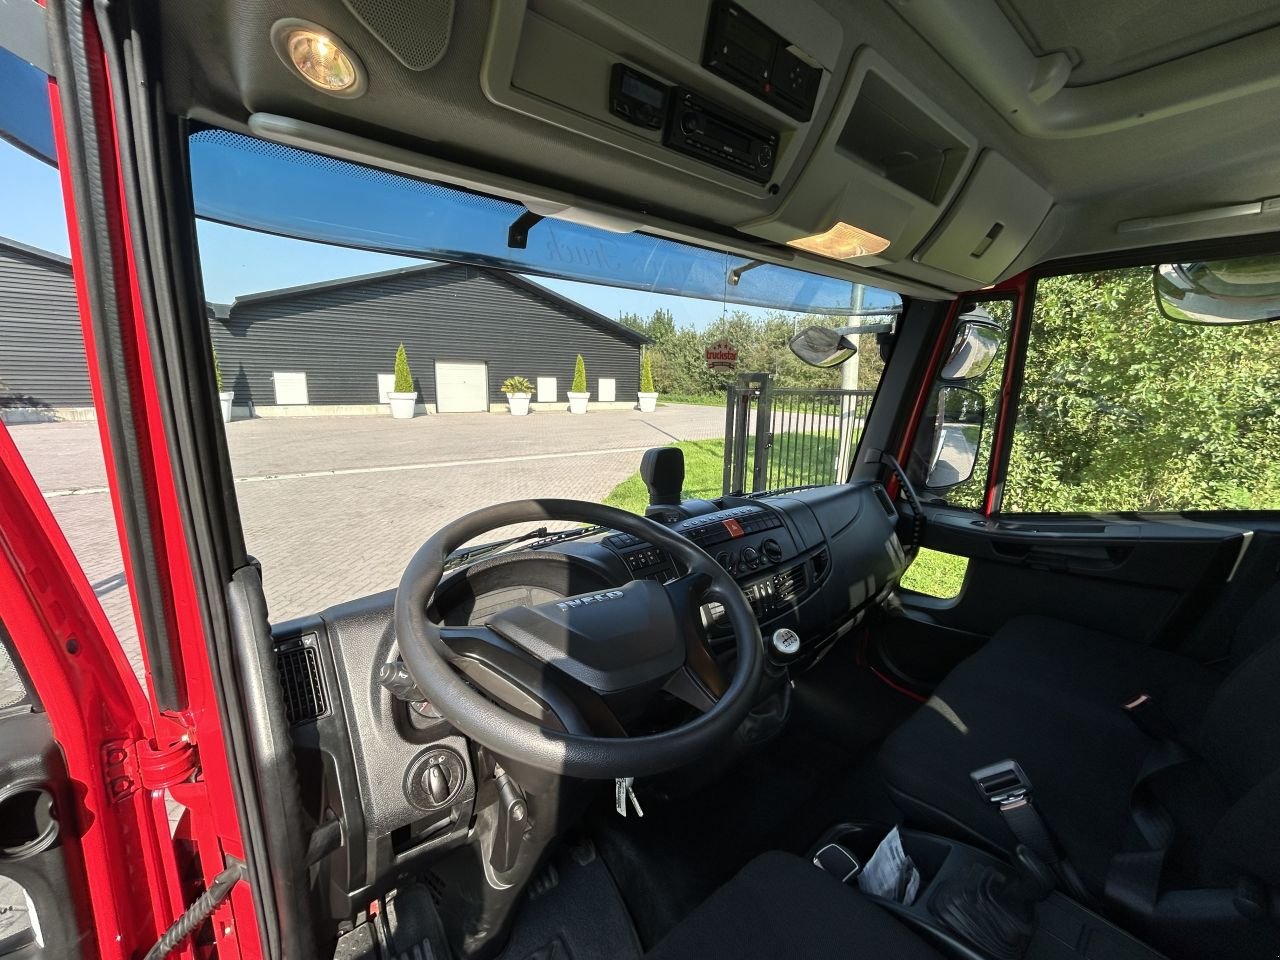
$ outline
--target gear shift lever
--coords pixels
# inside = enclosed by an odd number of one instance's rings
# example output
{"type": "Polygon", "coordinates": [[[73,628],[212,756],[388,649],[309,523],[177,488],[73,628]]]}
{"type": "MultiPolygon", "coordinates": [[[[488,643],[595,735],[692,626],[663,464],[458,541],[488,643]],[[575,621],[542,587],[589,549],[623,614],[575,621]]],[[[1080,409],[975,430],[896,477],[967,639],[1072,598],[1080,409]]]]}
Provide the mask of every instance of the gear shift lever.
{"type": "Polygon", "coordinates": [[[1048,866],[1029,848],[1019,844],[1014,853],[1016,876],[984,866],[978,866],[939,892],[930,907],[948,928],[997,960],[1019,960],[1025,953],[1033,932],[1036,905],[1048,897],[1055,887],[1054,877],[1048,866]]]}
{"type": "Polygon", "coordinates": [[[647,450],[643,455],[640,466],[640,475],[648,490],[650,508],[680,507],[685,473],[685,467],[683,451],[675,447],[661,447],[647,450]]]}

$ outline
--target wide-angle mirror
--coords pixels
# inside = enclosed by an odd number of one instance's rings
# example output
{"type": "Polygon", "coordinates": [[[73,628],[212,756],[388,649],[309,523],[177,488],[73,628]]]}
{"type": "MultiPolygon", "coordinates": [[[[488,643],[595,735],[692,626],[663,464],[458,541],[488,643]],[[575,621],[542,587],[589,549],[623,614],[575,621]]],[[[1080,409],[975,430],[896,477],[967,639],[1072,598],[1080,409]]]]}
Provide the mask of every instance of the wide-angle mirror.
{"type": "Polygon", "coordinates": [[[835,329],[814,326],[801,331],[789,341],[790,348],[795,355],[806,364],[816,367],[830,367],[837,366],[845,362],[858,351],[854,339],[835,329]]]}
{"type": "Polygon", "coordinates": [[[870,314],[855,324],[833,328],[814,326],[804,329],[790,339],[789,346],[792,352],[806,364],[817,367],[832,367],[841,365],[857,352],[857,337],[864,334],[891,335],[896,329],[896,308],[870,314]]]}
{"type": "Polygon", "coordinates": [[[1163,316],[1178,322],[1205,325],[1235,325],[1280,320],[1280,253],[1223,260],[1160,264],[1153,267],[1153,282],[1156,301],[1163,316]]]}
{"type": "Polygon", "coordinates": [[[943,491],[966,481],[973,473],[978,457],[985,415],[984,399],[978,392],[964,387],[944,386],[936,390],[934,444],[925,485],[931,491],[943,491]]]}
{"type": "Polygon", "coordinates": [[[985,375],[1003,340],[1003,330],[981,306],[974,306],[960,317],[953,346],[940,374],[942,379],[952,381],[964,381],[977,379],[985,375]]]}

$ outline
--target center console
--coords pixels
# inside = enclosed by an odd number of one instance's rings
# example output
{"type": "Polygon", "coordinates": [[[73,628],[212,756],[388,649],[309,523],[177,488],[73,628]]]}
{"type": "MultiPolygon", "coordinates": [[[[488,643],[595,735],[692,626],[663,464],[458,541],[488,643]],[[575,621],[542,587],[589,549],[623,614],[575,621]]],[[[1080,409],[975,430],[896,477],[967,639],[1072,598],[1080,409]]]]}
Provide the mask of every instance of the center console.
{"type": "MultiPolygon", "coordinates": [[[[899,828],[902,849],[919,871],[921,883],[910,905],[889,898],[867,896],[954,955],[977,960],[1163,960],[1161,955],[1086,907],[1052,889],[1052,874],[1037,875],[1042,864],[1014,867],[974,847],[933,834],[899,828]]],[[[862,864],[866,864],[890,829],[883,824],[865,821],[840,824],[825,833],[811,853],[814,863],[854,887],[862,864]],[[840,860],[833,856],[833,849],[841,852],[840,860]]]]}

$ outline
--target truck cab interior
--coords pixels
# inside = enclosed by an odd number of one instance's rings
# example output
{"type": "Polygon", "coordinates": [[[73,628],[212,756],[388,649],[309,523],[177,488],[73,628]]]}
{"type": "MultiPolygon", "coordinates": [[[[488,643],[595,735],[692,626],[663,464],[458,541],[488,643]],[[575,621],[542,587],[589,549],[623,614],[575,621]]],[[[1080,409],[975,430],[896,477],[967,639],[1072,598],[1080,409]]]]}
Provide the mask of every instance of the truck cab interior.
{"type": "MultiPolygon", "coordinates": [[[[179,852],[134,854],[175,877],[174,896],[108,947],[92,909],[70,910],[99,861],[70,841],[0,863],[44,912],[48,955],[420,958],[967,958],[1266,958],[1280,951],[1280,575],[1280,488],[1248,471],[1213,489],[1019,511],[1029,479],[1009,466],[1030,416],[1097,438],[1163,429],[1147,415],[1069,412],[1070,378],[1032,383],[1046,297],[1080,297],[1059,349],[1105,365],[1112,335],[1087,317],[1106,306],[1105,277],[1138,277],[1154,320],[1188,336],[1187,362],[1168,375],[1197,377],[1191,337],[1244,336],[1269,367],[1238,365],[1252,406],[1222,435],[1192,428],[1210,413],[1190,410],[1166,460],[1247,444],[1262,461],[1279,456],[1280,212],[1280,6],[1248,3],[851,0],[210,0],[17,3],[0,6],[0,44],[50,77],[57,160],[73,204],[74,250],[95,343],[99,400],[133,566],[155,729],[143,776],[187,809],[179,852]],[[274,622],[244,539],[209,360],[196,218],[300,239],[806,312],[815,318],[791,343],[797,357],[827,366],[874,342],[886,367],[841,483],[747,489],[727,473],[723,496],[688,499],[679,449],[636,454],[651,502],[644,516],[546,493],[458,516],[407,558],[398,588],[274,622]],[[900,583],[924,550],[967,558],[963,586],[950,598],[923,596],[900,583]],[[899,304],[879,327],[849,300],[853,288],[880,290],[899,304]],[[475,549],[497,528],[551,522],[574,527],[475,549]],[[163,767],[166,732],[199,748],[199,766],[163,767]]],[[[45,774],[70,812],[75,755],[65,748],[45,774]]]]}

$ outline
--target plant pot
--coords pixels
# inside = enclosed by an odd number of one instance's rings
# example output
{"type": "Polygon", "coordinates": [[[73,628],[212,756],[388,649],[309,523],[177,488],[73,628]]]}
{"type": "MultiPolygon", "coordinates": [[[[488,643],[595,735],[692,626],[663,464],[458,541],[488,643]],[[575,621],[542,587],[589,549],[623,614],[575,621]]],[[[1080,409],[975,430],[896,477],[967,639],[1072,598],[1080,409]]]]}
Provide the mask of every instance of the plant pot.
{"type": "Polygon", "coordinates": [[[650,413],[654,412],[656,408],[658,393],[654,392],[638,392],[639,409],[641,412],[650,413]]]}
{"type": "Polygon", "coordinates": [[[590,392],[575,392],[571,391],[567,394],[569,401],[569,409],[571,414],[586,414],[588,402],[590,396],[590,392]]]}
{"type": "Polygon", "coordinates": [[[416,409],[418,393],[414,392],[391,392],[387,393],[391,415],[395,419],[410,419],[414,417],[416,409]]]}
{"type": "Polygon", "coordinates": [[[234,391],[224,391],[219,393],[221,409],[222,422],[229,423],[232,417],[232,404],[234,397],[234,391]]]}
{"type": "Polygon", "coordinates": [[[530,401],[532,395],[528,393],[513,393],[507,395],[509,409],[512,416],[526,416],[529,412],[530,401]]]}

